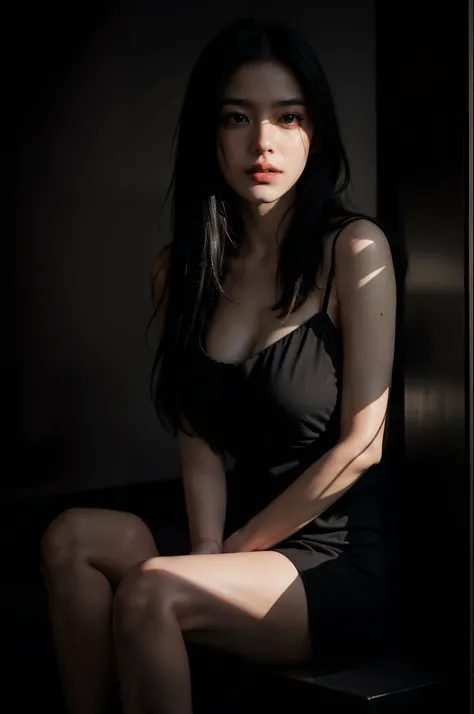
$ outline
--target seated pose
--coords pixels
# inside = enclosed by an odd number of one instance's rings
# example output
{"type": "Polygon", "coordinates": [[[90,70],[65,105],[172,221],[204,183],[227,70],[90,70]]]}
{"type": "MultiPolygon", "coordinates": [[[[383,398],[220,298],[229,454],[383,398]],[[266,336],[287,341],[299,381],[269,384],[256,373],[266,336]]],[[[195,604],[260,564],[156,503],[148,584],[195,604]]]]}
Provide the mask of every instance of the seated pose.
{"type": "Polygon", "coordinates": [[[130,514],[98,509],[73,509],[59,515],[46,530],[42,541],[43,565],[58,663],[70,714],[96,714],[105,711],[109,687],[117,673],[124,714],[191,714],[191,683],[186,642],[197,642],[264,664],[292,665],[370,651],[383,638],[389,619],[388,559],[382,519],[383,444],[394,353],[397,296],[394,262],[387,237],[374,220],[347,209],[342,197],[349,182],[349,169],[327,80],[312,49],[289,27],[243,19],[222,30],[204,49],[191,74],[179,119],[173,180],[173,240],[158,253],[152,274],[161,337],[153,371],[154,400],[160,419],[178,435],[192,552],[160,558],[153,535],[155,525],[130,514]]]}

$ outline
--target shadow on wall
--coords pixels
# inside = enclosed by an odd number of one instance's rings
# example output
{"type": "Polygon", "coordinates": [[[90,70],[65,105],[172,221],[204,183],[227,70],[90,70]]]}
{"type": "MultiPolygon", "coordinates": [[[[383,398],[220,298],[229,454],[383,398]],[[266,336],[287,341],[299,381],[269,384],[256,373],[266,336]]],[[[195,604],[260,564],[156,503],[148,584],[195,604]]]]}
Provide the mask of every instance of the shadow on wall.
{"type": "MultiPolygon", "coordinates": [[[[144,329],[151,314],[149,279],[154,254],[170,238],[168,213],[159,214],[170,177],[172,136],[189,71],[202,46],[220,28],[235,17],[230,7],[216,1],[192,5],[191,0],[166,7],[166,21],[156,2],[126,3],[94,25],[94,12],[85,4],[82,28],[75,53],[65,69],[61,51],[56,52],[46,12],[36,43],[38,53],[30,71],[41,74],[43,54],[49,46],[49,89],[47,102],[36,108],[29,105],[21,160],[20,251],[21,279],[18,288],[22,297],[17,317],[22,326],[19,346],[22,390],[20,400],[20,451],[26,460],[25,476],[13,487],[19,492],[64,492],[179,476],[176,444],[161,427],[149,398],[149,377],[157,335],[152,335],[147,348],[144,329]]],[[[315,45],[332,85],[353,173],[352,202],[362,211],[375,214],[375,49],[373,1],[356,4],[334,0],[330,3],[306,4],[295,21],[315,45]]],[[[273,3],[241,3],[238,14],[276,15],[273,3]]]]}

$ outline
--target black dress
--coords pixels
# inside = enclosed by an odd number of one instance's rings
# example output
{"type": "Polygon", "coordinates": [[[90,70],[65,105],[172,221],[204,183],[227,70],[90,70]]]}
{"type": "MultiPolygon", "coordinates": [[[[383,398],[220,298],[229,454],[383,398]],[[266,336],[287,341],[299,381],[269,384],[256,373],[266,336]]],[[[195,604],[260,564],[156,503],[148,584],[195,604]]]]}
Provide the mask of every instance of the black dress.
{"type": "MultiPolygon", "coordinates": [[[[336,444],[339,438],[343,348],[341,335],[326,312],[334,273],[334,250],[341,227],[333,240],[330,271],[321,310],[290,333],[238,365],[214,361],[200,344],[195,350],[186,391],[185,411],[191,425],[205,424],[236,461],[233,471],[228,476],[228,508],[225,537],[243,525],[324,454],[336,444]]],[[[388,568],[383,534],[381,497],[385,467],[383,461],[367,471],[341,498],[308,525],[271,549],[283,553],[297,568],[305,588],[314,658],[362,654],[378,643],[383,636],[388,610],[388,568]]]]}

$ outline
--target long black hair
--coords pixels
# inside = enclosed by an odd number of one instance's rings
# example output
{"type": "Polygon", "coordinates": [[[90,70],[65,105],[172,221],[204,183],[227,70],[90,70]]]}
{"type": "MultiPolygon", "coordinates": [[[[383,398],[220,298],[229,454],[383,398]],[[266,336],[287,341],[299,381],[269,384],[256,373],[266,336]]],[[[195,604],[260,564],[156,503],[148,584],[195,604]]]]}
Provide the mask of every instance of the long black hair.
{"type": "Polygon", "coordinates": [[[238,247],[240,223],[231,192],[219,171],[216,147],[222,95],[229,80],[242,65],[251,62],[272,60],[281,63],[291,71],[301,86],[318,146],[315,152],[310,151],[305,168],[297,183],[295,203],[289,226],[280,247],[277,277],[281,296],[274,308],[283,317],[298,308],[314,289],[323,258],[323,243],[326,235],[353,213],[344,206],[342,195],[350,181],[349,163],[341,139],[333,98],[324,72],[311,46],[292,27],[275,23],[266,23],[251,19],[241,19],[231,24],[211,40],[197,60],[188,83],[175,135],[174,169],[169,192],[172,196],[172,240],[167,249],[165,286],[160,298],[166,302],[164,326],[152,369],[152,398],[161,422],[170,424],[174,432],[183,426],[184,408],[180,393],[183,371],[191,369],[187,357],[200,339],[202,330],[221,294],[227,256],[238,247]]]}

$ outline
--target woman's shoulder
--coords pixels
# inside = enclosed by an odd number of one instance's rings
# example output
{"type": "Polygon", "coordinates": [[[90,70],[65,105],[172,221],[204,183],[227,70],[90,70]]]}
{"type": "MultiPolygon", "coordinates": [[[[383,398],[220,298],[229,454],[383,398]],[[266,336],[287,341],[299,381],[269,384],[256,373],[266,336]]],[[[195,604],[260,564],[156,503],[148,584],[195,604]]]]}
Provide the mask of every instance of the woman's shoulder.
{"type": "Polygon", "coordinates": [[[365,259],[369,260],[376,256],[385,259],[391,260],[391,251],[388,239],[385,233],[378,223],[373,219],[363,216],[355,218],[344,224],[337,230],[332,233],[331,245],[336,239],[336,244],[334,249],[336,264],[353,260],[358,256],[358,263],[365,259]],[[361,257],[364,252],[365,256],[361,257]]]}
{"type": "Polygon", "coordinates": [[[161,327],[164,323],[165,302],[165,291],[168,268],[171,249],[171,243],[168,243],[161,249],[154,259],[152,267],[152,283],[154,295],[157,303],[158,319],[161,327]]]}
{"type": "Polygon", "coordinates": [[[334,261],[333,269],[345,257],[354,253],[357,241],[363,240],[380,242],[388,244],[387,238],[375,219],[362,214],[357,214],[347,213],[332,220],[327,223],[323,241],[323,264],[328,272],[330,266],[334,261]]]}
{"type": "Polygon", "coordinates": [[[162,296],[166,281],[170,256],[171,250],[171,242],[162,247],[153,260],[152,269],[152,281],[155,295],[158,299],[162,296]]]}
{"type": "Polygon", "coordinates": [[[160,281],[164,281],[166,277],[169,260],[171,249],[171,242],[162,247],[153,260],[152,269],[152,279],[155,284],[156,280],[160,281]]]}
{"type": "Polygon", "coordinates": [[[378,285],[381,277],[383,285],[391,284],[394,279],[394,263],[390,244],[386,234],[376,222],[368,218],[362,217],[343,226],[341,230],[336,233],[333,240],[337,238],[333,253],[334,257],[334,272],[337,292],[340,297],[343,291],[344,286],[353,285],[361,286],[375,276],[379,276],[378,285]]]}

